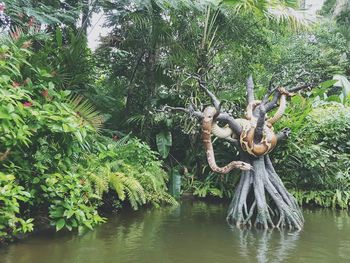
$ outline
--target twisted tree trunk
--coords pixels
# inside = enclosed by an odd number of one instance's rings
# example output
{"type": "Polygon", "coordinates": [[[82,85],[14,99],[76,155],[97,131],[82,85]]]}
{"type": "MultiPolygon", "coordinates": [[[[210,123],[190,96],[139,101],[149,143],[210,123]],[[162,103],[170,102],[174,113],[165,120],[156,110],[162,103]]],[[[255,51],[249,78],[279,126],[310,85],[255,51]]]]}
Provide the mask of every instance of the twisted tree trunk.
{"type": "Polygon", "coordinates": [[[246,226],[252,226],[264,228],[274,227],[281,228],[286,227],[298,229],[302,228],[304,221],[302,213],[295,199],[287,190],[284,186],[281,180],[275,171],[268,155],[255,158],[249,157],[249,162],[254,168],[254,170],[246,171],[242,171],[241,178],[234,195],[229,208],[227,218],[228,222],[235,224],[237,227],[246,226]],[[267,202],[267,198],[271,198],[271,202],[267,202]]]}

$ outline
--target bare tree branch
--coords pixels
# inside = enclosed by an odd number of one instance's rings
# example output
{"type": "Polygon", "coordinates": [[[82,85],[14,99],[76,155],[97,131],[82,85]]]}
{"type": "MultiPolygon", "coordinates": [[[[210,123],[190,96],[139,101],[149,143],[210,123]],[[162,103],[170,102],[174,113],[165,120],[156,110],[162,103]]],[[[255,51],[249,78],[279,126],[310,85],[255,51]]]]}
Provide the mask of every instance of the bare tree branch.
{"type": "MultiPolygon", "coordinates": [[[[233,116],[226,112],[221,112],[221,106],[222,104],[218,98],[207,88],[206,83],[204,79],[206,74],[202,73],[203,74],[186,74],[189,76],[197,80],[200,88],[201,89],[207,94],[216,110],[217,110],[218,114],[215,119],[229,125],[230,128],[239,136],[241,135],[242,129],[241,125],[237,122],[235,120],[233,116]]],[[[166,110],[167,108],[168,110],[181,111],[189,114],[201,119],[203,118],[203,113],[198,111],[194,110],[193,106],[190,106],[189,109],[178,107],[174,107],[166,106],[162,109],[166,110]]]]}
{"type": "Polygon", "coordinates": [[[286,140],[289,136],[291,132],[292,131],[288,128],[284,128],[283,130],[276,134],[277,140],[278,143],[284,140],[286,140]]]}
{"type": "Polygon", "coordinates": [[[265,123],[266,110],[264,104],[260,104],[259,109],[258,117],[257,121],[257,125],[255,129],[254,138],[254,142],[260,142],[263,136],[264,125],[265,123]]]}
{"type": "Polygon", "coordinates": [[[164,106],[161,111],[169,111],[167,110],[174,111],[179,111],[184,112],[188,114],[197,118],[202,119],[203,117],[203,113],[199,111],[195,111],[192,106],[189,106],[189,108],[178,107],[164,106]]]}
{"type": "Polygon", "coordinates": [[[296,92],[302,90],[310,89],[312,87],[316,86],[316,84],[302,84],[304,85],[297,86],[293,88],[289,89],[288,88],[288,92],[296,92]]]}
{"type": "Polygon", "coordinates": [[[237,122],[235,120],[231,115],[225,112],[221,112],[216,118],[216,120],[221,121],[229,125],[230,128],[239,136],[241,135],[242,129],[241,125],[237,122]]]}
{"type": "MultiPolygon", "coordinates": [[[[239,123],[237,123],[233,117],[229,114],[225,112],[221,112],[216,118],[216,120],[221,121],[226,124],[228,124],[231,129],[239,136],[242,132],[242,128],[239,123]]],[[[199,119],[203,119],[203,113],[198,111],[195,111],[191,106],[188,108],[178,107],[164,106],[161,111],[168,111],[166,110],[174,111],[178,111],[186,113],[199,119]]]]}
{"type": "Polygon", "coordinates": [[[253,100],[254,102],[254,86],[253,79],[252,75],[249,75],[249,76],[246,83],[247,95],[248,104],[252,102],[253,100]]]}
{"type": "Polygon", "coordinates": [[[281,95],[281,94],[276,88],[274,96],[271,101],[265,104],[266,113],[267,112],[268,112],[272,110],[273,109],[278,106],[278,102],[281,95]]]}
{"type": "Polygon", "coordinates": [[[206,87],[206,84],[204,80],[200,77],[201,78],[197,78],[199,86],[209,97],[211,100],[213,105],[218,112],[220,112],[220,102],[218,98],[206,87]]]}
{"type": "MultiPolygon", "coordinates": [[[[268,112],[277,107],[278,106],[278,102],[281,95],[281,93],[277,88],[273,90],[274,94],[274,95],[273,99],[269,102],[265,104],[266,112],[268,112]]],[[[286,90],[291,93],[307,89],[315,85],[311,84],[302,84],[304,85],[297,86],[293,88],[286,90]]]]}

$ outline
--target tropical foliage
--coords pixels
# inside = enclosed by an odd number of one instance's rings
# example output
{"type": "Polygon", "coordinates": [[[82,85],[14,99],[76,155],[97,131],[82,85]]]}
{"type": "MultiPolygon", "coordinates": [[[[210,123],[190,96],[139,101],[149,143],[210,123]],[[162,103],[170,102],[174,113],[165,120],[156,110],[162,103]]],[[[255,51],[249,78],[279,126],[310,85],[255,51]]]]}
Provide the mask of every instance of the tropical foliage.
{"type": "Polygon", "coordinates": [[[58,230],[65,228],[69,230],[78,229],[80,233],[106,220],[98,213],[109,200],[113,200],[113,204],[105,209],[115,209],[121,206],[121,202],[126,201],[135,209],[144,204],[157,205],[168,203],[176,204],[175,200],[166,192],[166,174],[161,168],[161,164],[149,147],[137,140],[124,137],[117,141],[100,135],[104,115],[95,110],[94,106],[80,95],[75,95],[69,90],[59,89],[55,80],[56,76],[48,67],[42,69],[38,63],[33,65],[42,54],[31,52],[33,41],[26,36],[15,38],[2,37],[0,56],[3,58],[0,68],[1,97],[0,104],[1,182],[0,186],[2,207],[0,217],[0,238],[6,238],[18,233],[26,233],[42,223],[52,223],[58,230]]]}
{"type": "MultiPolygon", "coordinates": [[[[295,132],[292,136],[295,142],[286,144],[282,150],[278,153],[278,161],[280,169],[284,168],[285,180],[288,187],[304,192],[305,197],[300,196],[300,198],[305,198],[324,206],[338,205],[341,207],[347,207],[349,191],[348,187],[349,183],[349,142],[347,137],[349,127],[349,108],[338,103],[333,103],[307,110],[304,121],[295,125],[295,132]],[[328,200],[316,196],[315,191],[320,195],[328,195],[328,200]],[[322,205],[321,201],[327,203],[322,205]],[[335,132],[338,136],[333,136],[335,132]],[[300,169],[295,169],[295,167],[300,167],[300,169]],[[310,197],[311,193],[314,197],[310,197]]],[[[287,120],[291,125],[292,120],[287,120]]]]}

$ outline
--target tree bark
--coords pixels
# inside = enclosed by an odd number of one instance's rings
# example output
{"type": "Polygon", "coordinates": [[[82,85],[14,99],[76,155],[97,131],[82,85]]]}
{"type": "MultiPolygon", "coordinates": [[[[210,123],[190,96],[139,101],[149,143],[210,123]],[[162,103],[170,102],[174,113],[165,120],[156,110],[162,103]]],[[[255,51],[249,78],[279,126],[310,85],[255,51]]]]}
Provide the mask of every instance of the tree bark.
{"type": "Polygon", "coordinates": [[[259,107],[257,123],[255,130],[254,137],[254,141],[255,143],[259,143],[262,140],[264,128],[265,122],[266,110],[264,104],[261,104],[259,107]]]}
{"type": "Polygon", "coordinates": [[[285,228],[301,230],[304,222],[302,212],[293,196],[289,193],[278,176],[273,167],[270,159],[267,155],[256,158],[249,157],[250,164],[254,167],[254,171],[243,171],[234,196],[231,202],[228,212],[227,221],[239,227],[246,226],[253,226],[265,229],[270,228],[285,228]],[[267,201],[268,196],[271,200],[270,206],[267,201]]]}
{"type": "Polygon", "coordinates": [[[255,97],[254,99],[254,84],[252,75],[250,75],[247,80],[246,86],[247,90],[247,98],[248,104],[254,101],[255,97]]]}

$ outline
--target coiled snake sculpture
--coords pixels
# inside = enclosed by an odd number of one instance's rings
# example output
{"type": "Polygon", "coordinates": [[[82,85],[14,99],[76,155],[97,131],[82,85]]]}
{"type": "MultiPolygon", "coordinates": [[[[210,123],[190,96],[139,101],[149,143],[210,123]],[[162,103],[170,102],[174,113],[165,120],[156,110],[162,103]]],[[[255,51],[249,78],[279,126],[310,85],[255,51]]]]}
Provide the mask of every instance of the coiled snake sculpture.
{"type": "Polygon", "coordinates": [[[254,109],[262,103],[260,100],[255,100],[248,104],[246,112],[246,118],[236,119],[236,122],[243,128],[239,138],[229,126],[221,127],[213,121],[218,113],[214,107],[210,106],[205,109],[203,113],[204,117],[202,123],[202,138],[206,152],[209,165],[213,171],[225,174],[236,168],[243,170],[248,170],[252,169],[251,165],[247,163],[239,161],[234,161],[223,167],[218,167],[215,161],[214,151],[211,140],[211,133],[220,138],[229,139],[239,139],[240,147],[249,154],[255,157],[265,155],[272,151],[275,147],[277,143],[277,138],[272,125],[281,118],[286,108],[286,97],[295,95],[289,92],[280,86],[279,91],[281,95],[279,103],[279,107],[274,116],[266,120],[263,129],[263,135],[260,141],[254,141],[255,130],[257,126],[257,119],[253,113],[254,109]]]}
{"type": "Polygon", "coordinates": [[[250,164],[240,161],[233,161],[229,163],[229,164],[223,167],[218,167],[216,163],[215,158],[214,152],[211,139],[212,127],[214,118],[217,113],[216,109],[214,107],[210,106],[204,109],[204,117],[202,123],[202,140],[204,145],[205,151],[206,149],[207,160],[210,167],[214,172],[225,174],[229,173],[230,171],[236,168],[243,170],[251,170],[252,168],[250,164]]]}

